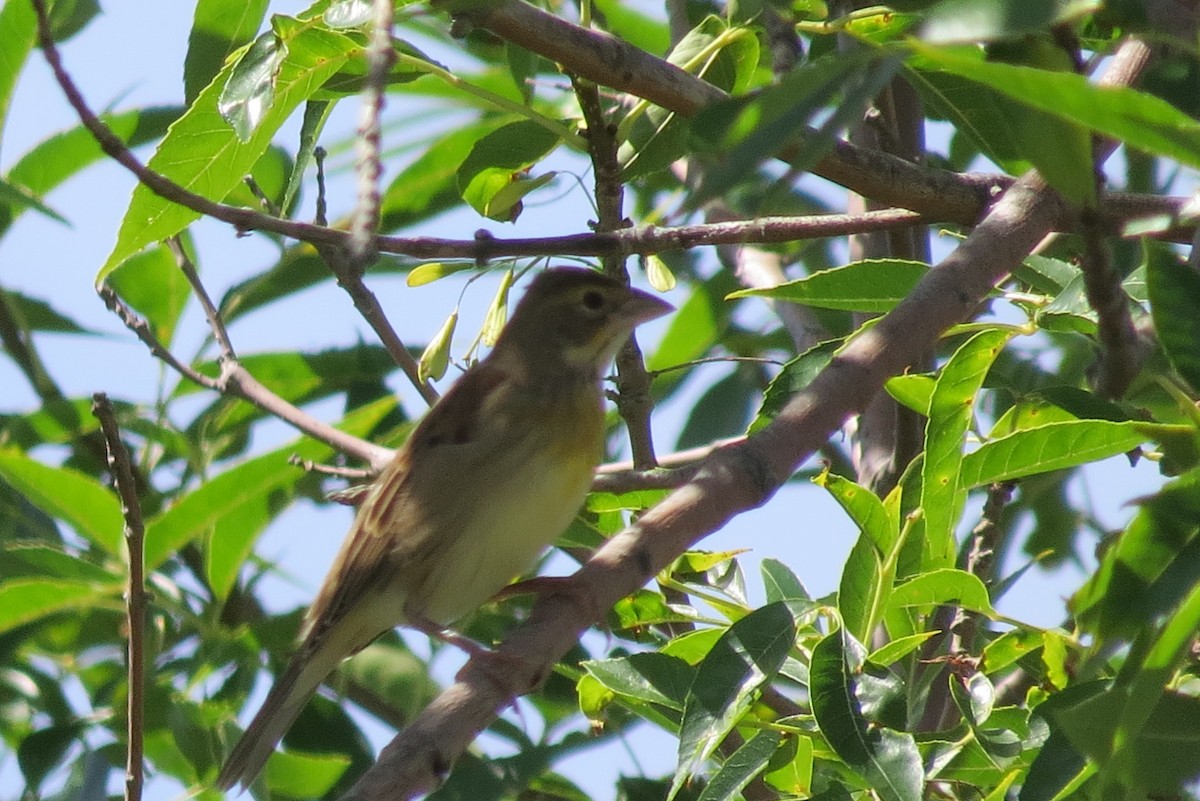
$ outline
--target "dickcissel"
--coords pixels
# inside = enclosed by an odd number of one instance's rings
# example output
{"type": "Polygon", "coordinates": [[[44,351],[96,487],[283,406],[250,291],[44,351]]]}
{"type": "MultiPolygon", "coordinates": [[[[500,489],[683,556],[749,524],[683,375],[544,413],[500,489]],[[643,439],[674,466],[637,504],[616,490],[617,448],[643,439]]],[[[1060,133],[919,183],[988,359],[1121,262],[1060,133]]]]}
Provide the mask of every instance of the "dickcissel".
{"type": "Polygon", "coordinates": [[[406,624],[433,635],[483,604],[536,561],[570,523],[586,496],[604,446],[603,373],[635,326],[673,310],[666,302],[589,269],[557,267],[541,273],[533,281],[489,354],[469,369],[423,418],[368,492],[349,533],[306,618],[299,647],[226,762],[216,783],[221,790],[250,784],[316,689],[340,662],[397,625],[406,624]]]}

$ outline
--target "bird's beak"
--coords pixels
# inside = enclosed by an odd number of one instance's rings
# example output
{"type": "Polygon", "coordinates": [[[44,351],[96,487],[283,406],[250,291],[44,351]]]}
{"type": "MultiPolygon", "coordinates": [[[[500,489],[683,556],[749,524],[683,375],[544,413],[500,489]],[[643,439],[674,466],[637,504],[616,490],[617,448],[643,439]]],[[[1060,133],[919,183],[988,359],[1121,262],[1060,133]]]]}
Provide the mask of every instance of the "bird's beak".
{"type": "Polygon", "coordinates": [[[620,311],[621,317],[628,321],[631,328],[665,315],[675,310],[674,306],[647,292],[635,289],[629,289],[630,296],[622,305],[620,311]]]}

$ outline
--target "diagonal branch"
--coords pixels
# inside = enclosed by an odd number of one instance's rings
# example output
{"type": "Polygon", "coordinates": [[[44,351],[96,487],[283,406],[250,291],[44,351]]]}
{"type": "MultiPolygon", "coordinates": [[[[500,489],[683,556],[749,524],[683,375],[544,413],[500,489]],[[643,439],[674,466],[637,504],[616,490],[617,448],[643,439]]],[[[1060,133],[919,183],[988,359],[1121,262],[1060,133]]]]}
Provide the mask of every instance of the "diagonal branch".
{"type": "Polygon", "coordinates": [[[102,284],[96,289],[108,308],[118,315],[124,325],[158,358],[182,376],[198,385],[251,403],[261,410],[286,422],[302,432],[370,465],[376,472],[390,461],[394,452],[343,432],[313,417],[269,390],[259,382],[234,359],[223,359],[221,377],[215,378],[204,374],[177,359],[157,338],[148,324],[123,302],[109,284],[102,284]]]}

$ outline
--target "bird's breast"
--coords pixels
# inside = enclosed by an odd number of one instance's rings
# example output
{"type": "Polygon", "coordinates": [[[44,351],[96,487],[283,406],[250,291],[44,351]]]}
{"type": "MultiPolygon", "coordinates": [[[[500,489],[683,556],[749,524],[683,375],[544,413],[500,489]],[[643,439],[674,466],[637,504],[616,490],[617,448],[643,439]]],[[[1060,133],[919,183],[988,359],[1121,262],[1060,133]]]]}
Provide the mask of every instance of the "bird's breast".
{"type": "Polygon", "coordinates": [[[582,506],[603,448],[603,413],[594,388],[560,408],[549,408],[542,403],[522,426],[507,420],[513,435],[486,455],[488,480],[466,489],[460,503],[471,505],[469,511],[459,515],[461,529],[454,533],[421,591],[409,597],[423,605],[422,615],[436,622],[447,624],[475,610],[520,574],[529,570],[539,556],[566,528],[582,506]]]}

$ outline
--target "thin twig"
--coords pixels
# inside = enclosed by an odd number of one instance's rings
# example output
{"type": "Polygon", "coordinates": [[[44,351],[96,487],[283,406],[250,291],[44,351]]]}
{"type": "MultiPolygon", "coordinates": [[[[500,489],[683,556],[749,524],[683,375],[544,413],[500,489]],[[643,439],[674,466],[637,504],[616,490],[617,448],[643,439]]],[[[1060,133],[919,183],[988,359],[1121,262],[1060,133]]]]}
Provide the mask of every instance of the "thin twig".
{"type": "MultiPolygon", "coordinates": [[[[608,121],[601,103],[599,91],[594,83],[571,76],[571,82],[587,128],[587,148],[593,167],[597,219],[593,227],[597,234],[627,229],[631,224],[624,214],[624,190],[617,154],[618,144],[613,126],[608,121]]],[[[616,356],[617,375],[614,399],[618,413],[626,424],[634,463],[638,470],[648,470],[657,466],[650,420],[653,407],[650,377],[646,371],[643,356],[635,333],[631,333],[616,356]]],[[[607,254],[601,258],[603,272],[625,283],[629,281],[625,254],[607,254]]]]}
{"type": "Polygon", "coordinates": [[[218,378],[210,377],[181,362],[161,344],[145,320],[141,318],[126,305],[109,285],[103,284],[96,288],[106,304],[153,354],[182,376],[202,387],[250,402],[261,410],[290,424],[302,432],[352,457],[366,462],[375,470],[381,470],[392,458],[394,452],[343,432],[309,415],[269,390],[255,379],[235,359],[222,363],[222,375],[218,378]]]}
{"type": "Polygon", "coordinates": [[[99,422],[107,447],[107,460],[121,503],[129,566],[126,600],[128,637],[127,668],[128,695],[127,700],[127,755],[125,789],[125,801],[141,801],[144,778],[144,750],[143,746],[145,665],[146,659],[144,639],[147,604],[143,565],[144,528],[131,461],[121,438],[114,410],[106,394],[97,392],[93,397],[92,412],[99,422]]]}
{"type": "Polygon", "coordinates": [[[361,118],[356,141],[358,152],[357,170],[358,176],[358,199],[351,218],[349,246],[347,252],[350,263],[360,270],[364,269],[378,257],[375,242],[378,232],[380,216],[380,193],[379,182],[383,171],[381,159],[381,115],[385,102],[385,93],[389,72],[396,59],[391,37],[394,18],[394,5],[392,0],[373,0],[374,11],[371,38],[365,53],[368,69],[362,100],[361,118]]]}
{"type": "Polygon", "coordinates": [[[259,202],[264,212],[270,216],[277,217],[281,216],[282,212],[270,197],[268,197],[252,175],[247,175],[243,177],[243,182],[249,191],[259,202]]]}
{"type": "Polygon", "coordinates": [[[166,243],[175,260],[177,265],[188,281],[201,306],[220,351],[220,361],[236,361],[237,357],[220,313],[204,287],[192,262],[185,252],[178,236],[167,238],[166,243]]]}
{"type": "Polygon", "coordinates": [[[1087,300],[1097,316],[1097,336],[1101,349],[1098,362],[1098,374],[1095,382],[1097,393],[1104,398],[1117,399],[1123,395],[1140,371],[1145,355],[1138,345],[1138,337],[1130,309],[1130,300],[1122,285],[1121,276],[1112,261],[1110,253],[1096,224],[1094,213],[1086,212],[1082,215],[1084,250],[1081,266],[1087,300]]]}
{"type": "Polygon", "coordinates": [[[121,321],[150,351],[152,355],[162,361],[182,376],[200,386],[217,391],[221,390],[218,380],[201,373],[190,366],[180,361],[159,341],[146,320],[135,313],[129,306],[125,304],[110,285],[106,283],[98,286],[97,291],[108,309],[116,314],[121,321]]]}
{"type": "Polygon", "coordinates": [[[372,471],[360,468],[352,468],[341,466],[320,464],[294,454],[288,458],[289,464],[300,467],[304,471],[341,478],[360,480],[369,479],[375,475],[372,471]]]}
{"type": "MultiPolygon", "coordinates": [[[[363,263],[348,256],[342,248],[335,246],[315,244],[316,250],[335,277],[337,283],[350,297],[357,311],[375,332],[393,360],[430,406],[440,397],[430,381],[421,379],[418,362],[414,359],[388,319],[377,297],[363,282],[363,263]]],[[[318,219],[323,220],[325,204],[324,199],[324,155],[320,152],[314,152],[318,181],[318,219]]]]}

